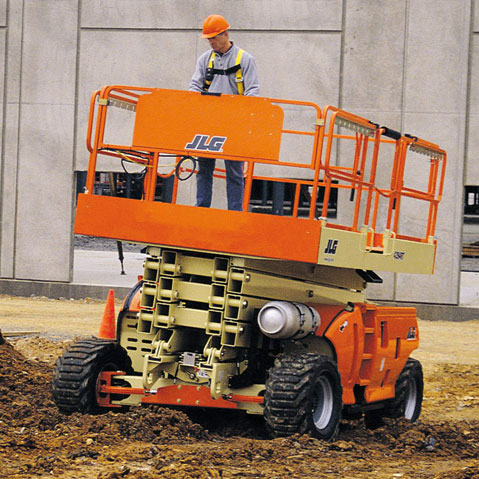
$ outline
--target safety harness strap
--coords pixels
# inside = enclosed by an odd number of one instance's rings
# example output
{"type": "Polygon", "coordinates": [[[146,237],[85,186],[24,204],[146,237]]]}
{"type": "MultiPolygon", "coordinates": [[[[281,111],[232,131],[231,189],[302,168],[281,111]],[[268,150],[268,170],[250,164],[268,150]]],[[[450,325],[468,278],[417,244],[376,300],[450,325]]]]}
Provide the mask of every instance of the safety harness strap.
{"type": "Polygon", "coordinates": [[[202,89],[207,92],[212,82],[214,74],[212,73],[213,69],[214,61],[216,53],[213,50],[212,52],[209,59],[208,65],[206,71],[204,84],[202,89]]]}
{"type": "Polygon", "coordinates": [[[212,72],[215,76],[216,74],[221,75],[229,75],[238,71],[241,67],[241,65],[237,64],[227,69],[221,70],[223,69],[217,69],[213,68],[212,71],[212,72]]]}
{"type": "MultiPolygon", "coordinates": [[[[238,90],[238,94],[243,96],[244,92],[244,84],[242,72],[241,68],[239,68],[236,72],[236,79],[238,90]]],[[[236,60],[236,65],[240,66],[240,64],[244,51],[245,50],[239,49],[236,60]]]]}
{"type": "Polygon", "coordinates": [[[237,55],[235,65],[227,69],[218,69],[214,68],[214,61],[217,54],[213,51],[211,53],[206,71],[204,84],[203,87],[203,91],[208,91],[211,84],[215,75],[227,75],[236,74],[236,81],[239,95],[244,95],[244,81],[243,77],[240,63],[244,52],[244,50],[240,49],[237,55]]]}

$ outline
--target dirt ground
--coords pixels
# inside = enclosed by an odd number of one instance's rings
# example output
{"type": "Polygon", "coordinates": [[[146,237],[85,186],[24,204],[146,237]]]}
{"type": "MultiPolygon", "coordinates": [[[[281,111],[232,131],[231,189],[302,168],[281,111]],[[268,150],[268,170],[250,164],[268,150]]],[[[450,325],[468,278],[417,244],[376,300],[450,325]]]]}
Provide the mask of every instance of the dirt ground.
{"type": "Polygon", "coordinates": [[[103,303],[91,300],[75,301],[0,296],[0,328],[4,333],[22,330],[37,331],[33,336],[7,337],[7,342],[0,345],[0,478],[44,478],[51,477],[92,479],[221,478],[363,478],[394,479],[403,478],[464,479],[479,478],[479,320],[462,323],[420,321],[421,347],[414,356],[422,362],[425,375],[425,392],[422,415],[417,424],[410,424],[404,421],[388,421],[385,426],[373,431],[367,430],[361,421],[343,421],[338,439],[330,444],[305,436],[269,440],[260,418],[219,411],[191,412],[162,408],[133,408],[125,413],[110,412],[101,416],[61,415],[52,402],[50,391],[51,373],[55,359],[73,338],[95,334],[103,311],[103,303]]]}

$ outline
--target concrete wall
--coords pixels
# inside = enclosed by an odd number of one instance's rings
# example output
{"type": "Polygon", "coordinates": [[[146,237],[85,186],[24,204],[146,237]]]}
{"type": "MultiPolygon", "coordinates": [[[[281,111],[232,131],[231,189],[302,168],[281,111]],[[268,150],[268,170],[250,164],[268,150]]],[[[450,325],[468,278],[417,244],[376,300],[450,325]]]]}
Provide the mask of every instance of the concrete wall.
{"type": "Polygon", "coordinates": [[[29,279],[69,280],[71,268],[71,243],[73,156],[78,17],[78,1],[69,0],[3,2],[3,10],[7,9],[5,67],[3,126],[2,176],[1,180],[2,216],[0,271],[2,277],[29,279]]]}
{"type": "MultiPolygon", "coordinates": [[[[440,240],[437,270],[433,277],[387,274],[382,288],[371,288],[370,296],[398,301],[419,301],[455,304],[458,298],[463,173],[471,184],[479,184],[478,157],[479,97],[474,87],[479,81],[479,0],[291,0],[238,0],[234,1],[145,0],[0,0],[0,78],[4,78],[0,91],[2,99],[0,177],[0,278],[71,281],[73,170],[86,170],[85,130],[91,92],[106,84],[122,84],[186,89],[198,55],[209,47],[199,36],[203,19],[212,12],[224,13],[232,26],[231,38],[256,57],[263,96],[313,101],[320,105],[333,104],[362,115],[374,121],[436,142],[449,152],[446,192],[439,212],[437,236],[440,240]]],[[[415,224],[414,211],[401,222],[415,224]]]]}

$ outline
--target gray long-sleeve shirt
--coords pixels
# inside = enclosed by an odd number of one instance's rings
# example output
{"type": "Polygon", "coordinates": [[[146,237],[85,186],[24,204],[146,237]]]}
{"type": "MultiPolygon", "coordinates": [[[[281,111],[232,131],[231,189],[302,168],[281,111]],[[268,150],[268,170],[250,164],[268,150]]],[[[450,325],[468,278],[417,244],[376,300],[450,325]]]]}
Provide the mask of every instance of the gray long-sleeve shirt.
{"type": "MultiPolygon", "coordinates": [[[[243,76],[244,90],[244,95],[249,96],[259,96],[259,86],[256,63],[253,56],[244,51],[241,61],[241,68],[243,76]]],[[[215,75],[208,91],[213,93],[234,94],[238,94],[238,90],[236,80],[236,73],[228,75],[215,75]]],[[[196,64],[196,69],[191,80],[189,88],[190,91],[203,91],[203,87],[205,78],[206,71],[212,50],[208,50],[199,57],[196,64]]],[[[225,54],[215,53],[214,68],[225,70],[231,67],[235,66],[238,52],[240,48],[234,44],[225,54]]]]}

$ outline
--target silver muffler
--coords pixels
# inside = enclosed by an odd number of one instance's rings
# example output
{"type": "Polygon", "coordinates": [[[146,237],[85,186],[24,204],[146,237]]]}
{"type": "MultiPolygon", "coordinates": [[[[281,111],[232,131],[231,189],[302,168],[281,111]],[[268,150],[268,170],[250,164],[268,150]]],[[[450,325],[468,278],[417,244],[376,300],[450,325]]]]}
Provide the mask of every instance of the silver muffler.
{"type": "Polygon", "coordinates": [[[310,334],[314,334],[319,327],[321,322],[320,314],[314,308],[302,303],[282,301],[271,301],[263,306],[259,312],[257,319],[259,327],[263,334],[274,339],[300,339],[310,334]]]}

